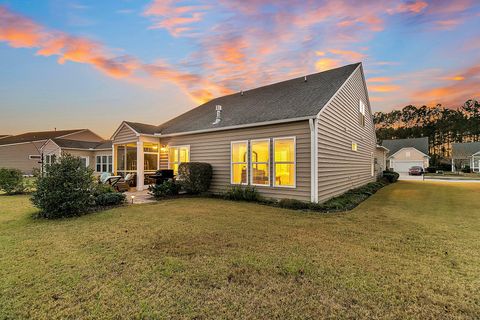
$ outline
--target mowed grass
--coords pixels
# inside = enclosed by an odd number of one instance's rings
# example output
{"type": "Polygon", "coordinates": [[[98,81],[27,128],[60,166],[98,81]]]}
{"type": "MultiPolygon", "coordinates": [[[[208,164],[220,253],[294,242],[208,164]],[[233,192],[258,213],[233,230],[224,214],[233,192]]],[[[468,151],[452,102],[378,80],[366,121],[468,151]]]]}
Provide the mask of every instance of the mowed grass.
{"type": "Polygon", "coordinates": [[[477,318],[480,314],[480,185],[472,183],[402,182],[384,188],[352,211],[340,214],[324,215],[292,211],[248,203],[232,202],[215,199],[177,199],[157,203],[124,207],[71,219],[52,221],[35,220],[31,217],[35,212],[27,196],[0,196],[0,318],[76,319],[85,318],[162,318],[208,319],[215,318],[301,319],[336,318],[456,319],[477,318]]]}

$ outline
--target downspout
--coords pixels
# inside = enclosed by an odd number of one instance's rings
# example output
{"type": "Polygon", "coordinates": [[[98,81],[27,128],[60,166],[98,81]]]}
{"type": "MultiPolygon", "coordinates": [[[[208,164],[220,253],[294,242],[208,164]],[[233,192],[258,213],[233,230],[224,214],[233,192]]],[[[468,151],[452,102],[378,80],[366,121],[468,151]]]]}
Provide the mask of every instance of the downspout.
{"type": "Polygon", "coordinates": [[[311,148],[310,153],[311,151],[311,202],[318,203],[318,119],[316,118],[309,119],[310,132],[311,148]]]}

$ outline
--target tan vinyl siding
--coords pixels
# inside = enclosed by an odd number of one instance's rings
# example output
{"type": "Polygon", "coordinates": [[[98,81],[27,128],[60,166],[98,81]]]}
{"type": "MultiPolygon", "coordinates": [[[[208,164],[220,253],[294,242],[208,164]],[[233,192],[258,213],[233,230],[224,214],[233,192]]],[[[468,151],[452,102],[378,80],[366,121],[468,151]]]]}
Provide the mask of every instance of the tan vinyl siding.
{"type": "Polygon", "coordinates": [[[29,155],[40,155],[38,150],[43,145],[45,141],[41,141],[39,142],[33,142],[9,145],[0,146],[0,168],[13,168],[21,170],[25,174],[32,174],[32,168],[40,168],[39,159],[29,159],[29,155]]]}
{"type": "Polygon", "coordinates": [[[381,175],[383,171],[387,169],[386,158],[386,151],[382,148],[376,148],[375,153],[376,164],[375,169],[377,175],[379,176],[381,175]]]}
{"type": "MultiPolygon", "coordinates": [[[[210,163],[213,167],[214,176],[212,182],[211,191],[215,193],[221,193],[231,186],[230,181],[230,146],[232,141],[295,136],[296,138],[296,188],[292,188],[256,187],[263,196],[271,198],[293,198],[301,200],[310,201],[310,131],[308,121],[297,122],[257,127],[188,135],[175,137],[169,137],[161,138],[160,143],[169,146],[190,145],[190,161],[210,163]]],[[[166,153],[161,153],[160,162],[161,168],[168,168],[168,158],[166,153]]],[[[272,177],[272,165],[270,165],[270,173],[272,177]]],[[[273,156],[271,150],[270,157],[273,156]]]]}
{"type": "Polygon", "coordinates": [[[92,168],[90,169],[95,170],[95,161],[94,152],[92,151],[80,150],[62,149],[62,155],[69,154],[76,157],[88,157],[89,161],[89,168],[92,168]]]}
{"type": "Polygon", "coordinates": [[[376,141],[371,112],[363,82],[362,74],[359,67],[326,108],[320,114],[318,122],[318,183],[319,203],[323,201],[374,180],[371,174],[372,154],[376,147],[376,141]],[[364,127],[360,125],[359,99],[366,104],[366,122],[364,127]],[[352,151],[352,142],[358,143],[358,151],[352,151]]]}
{"type": "Polygon", "coordinates": [[[70,134],[60,138],[61,139],[73,140],[77,141],[81,141],[98,142],[104,140],[89,130],[85,130],[77,133],[70,134]]]}
{"type": "Polygon", "coordinates": [[[113,143],[117,144],[119,143],[123,143],[137,141],[137,137],[136,133],[129,128],[129,127],[124,124],[120,130],[118,132],[114,138],[113,143]]]}

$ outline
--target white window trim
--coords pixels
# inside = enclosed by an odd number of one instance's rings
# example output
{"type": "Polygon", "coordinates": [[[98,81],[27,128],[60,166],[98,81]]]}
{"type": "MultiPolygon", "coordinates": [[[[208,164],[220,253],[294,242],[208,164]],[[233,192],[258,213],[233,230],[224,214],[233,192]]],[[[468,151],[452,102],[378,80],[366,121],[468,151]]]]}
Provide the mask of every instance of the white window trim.
{"type": "MultiPolygon", "coordinates": [[[[178,148],[180,151],[180,148],[187,148],[188,152],[188,161],[186,162],[190,162],[191,158],[190,145],[174,145],[176,146],[171,145],[173,146],[168,146],[168,155],[167,153],[168,161],[168,169],[172,169],[171,164],[177,163],[175,162],[170,162],[170,149],[174,148],[178,148]]],[[[180,160],[180,153],[178,156],[179,162],[178,160],[178,164],[179,166],[182,162],[180,160]]],[[[160,156],[159,157],[160,159],[160,156]]]]}
{"type": "Polygon", "coordinates": [[[239,140],[237,141],[231,141],[230,146],[230,184],[233,185],[248,185],[249,183],[249,177],[250,173],[249,166],[250,161],[249,160],[249,149],[250,151],[249,145],[249,141],[247,140],[239,140]],[[245,162],[234,162],[232,161],[233,149],[233,145],[238,143],[245,143],[246,145],[246,149],[247,149],[245,162]],[[236,164],[245,164],[247,172],[246,173],[246,182],[244,183],[234,183],[233,178],[233,165],[236,164]]]}
{"type": "Polygon", "coordinates": [[[296,147],[296,136],[288,136],[286,137],[277,137],[273,138],[273,155],[272,159],[273,173],[273,187],[276,188],[281,188],[294,189],[296,188],[297,172],[297,163],[296,154],[297,156],[296,147]],[[293,139],[294,145],[294,157],[293,161],[294,169],[294,182],[293,186],[285,186],[277,185],[276,182],[276,164],[291,164],[291,162],[276,162],[275,159],[275,142],[278,140],[284,140],[287,139],[293,139]]]}
{"type": "Polygon", "coordinates": [[[87,160],[86,161],[86,168],[89,168],[89,161],[90,159],[89,158],[91,157],[87,156],[81,156],[78,158],[83,159],[87,160]]]}
{"type": "MultiPolygon", "coordinates": [[[[99,171],[97,171],[97,167],[99,163],[101,167],[102,168],[103,168],[103,164],[106,164],[107,166],[107,170],[111,164],[112,170],[113,173],[113,155],[111,154],[106,153],[104,154],[96,154],[95,157],[95,172],[98,173],[103,173],[103,170],[99,171]],[[107,156],[107,162],[105,163],[103,163],[102,156],[107,156]],[[100,163],[97,161],[97,157],[100,157],[101,160],[100,163]],[[112,157],[112,161],[110,162],[108,161],[108,157],[112,157]]],[[[106,172],[110,172],[108,171],[106,171],[106,172]]]]}
{"type": "MultiPolygon", "coordinates": [[[[262,139],[256,139],[250,140],[249,156],[250,162],[249,160],[249,165],[247,165],[250,174],[250,181],[252,186],[269,187],[271,186],[271,167],[271,143],[269,138],[266,138],[262,139]],[[265,140],[268,144],[268,161],[266,162],[253,162],[253,151],[252,144],[255,142],[265,142],[265,140]],[[255,164],[266,164],[268,169],[268,183],[266,184],[257,184],[253,183],[253,165],[255,164]]],[[[248,150],[248,146],[247,144],[247,148],[248,150]]]]}
{"type": "Polygon", "coordinates": [[[366,106],[364,102],[360,99],[359,100],[359,111],[360,113],[363,117],[363,124],[361,123],[360,125],[363,127],[367,126],[366,125],[366,106]]]}

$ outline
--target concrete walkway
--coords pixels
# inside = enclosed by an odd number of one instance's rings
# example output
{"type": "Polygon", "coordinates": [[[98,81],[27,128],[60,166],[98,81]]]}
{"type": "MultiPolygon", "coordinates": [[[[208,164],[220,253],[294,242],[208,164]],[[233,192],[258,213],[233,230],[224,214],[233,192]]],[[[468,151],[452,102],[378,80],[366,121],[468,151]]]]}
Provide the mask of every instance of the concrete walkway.
{"type": "Polygon", "coordinates": [[[156,202],[156,201],[152,196],[148,194],[148,190],[138,191],[134,189],[136,188],[132,188],[130,191],[123,193],[125,194],[127,198],[127,202],[130,204],[139,204],[156,202]]]}

